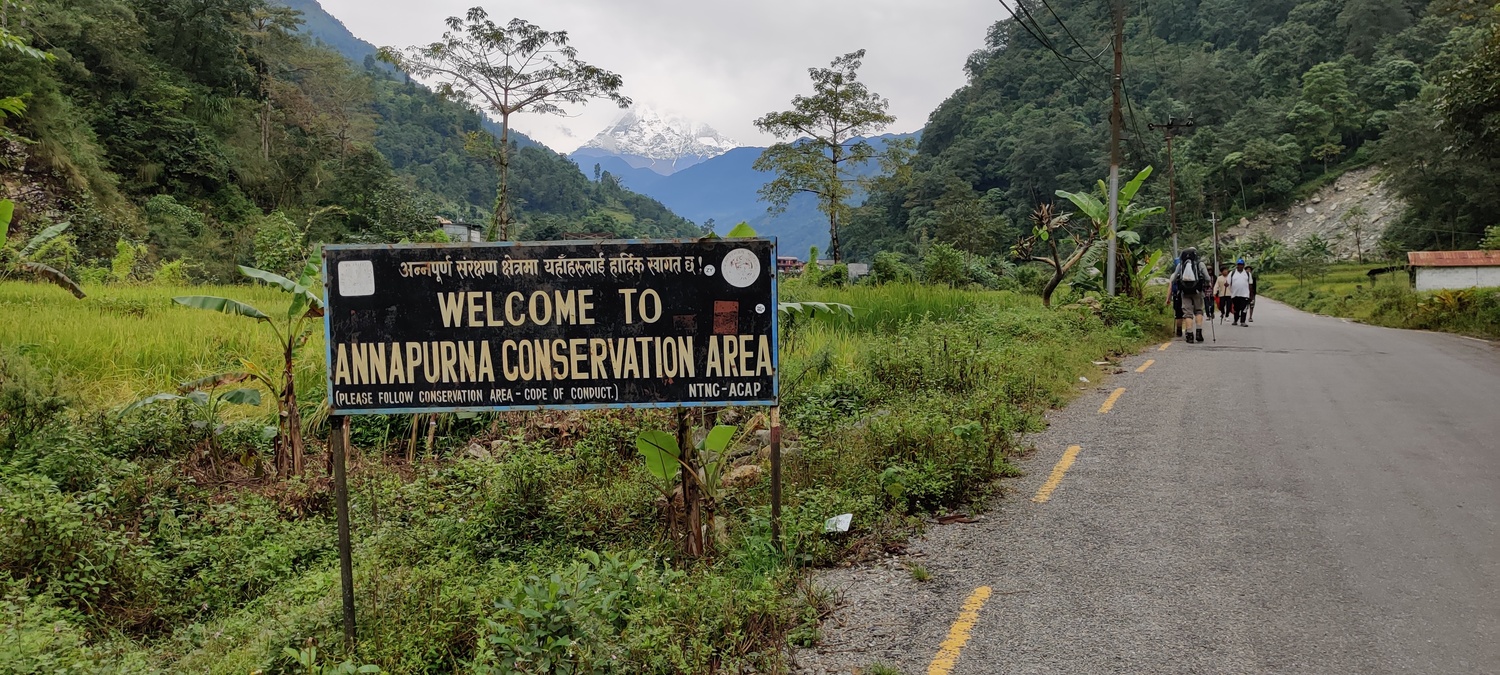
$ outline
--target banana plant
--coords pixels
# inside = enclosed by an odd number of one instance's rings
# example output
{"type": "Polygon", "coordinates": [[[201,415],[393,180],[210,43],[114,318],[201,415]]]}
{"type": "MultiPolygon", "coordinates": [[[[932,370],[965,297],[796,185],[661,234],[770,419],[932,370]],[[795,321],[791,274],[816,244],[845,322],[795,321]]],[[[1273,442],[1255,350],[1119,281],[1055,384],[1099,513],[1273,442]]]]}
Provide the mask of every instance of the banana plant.
{"type": "Polygon", "coordinates": [[[301,415],[297,403],[294,379],[294,365],[297,354],[310,338],[324,312],[323,301],[314,290],[319,271],[320,252],[315,250],[304,265],[300,277],[295,281],[275,273],[243,266],[238,269],[246,277],[278,288],[293,297],[285,315],[274,317],[253,306],[232,299],[215,296],[183,296],[174,298],[174,302],[189,307],[249,318],[263,324],[274,334],[282,360],[280,373],[247,359],[241,359],[242,372],[216,375],[210,378],[241,377],[259,383],[274,397],[278,405],[278,429],[275,446],[278,476],[301,475],[304,470],[304,447],[301,415]]]}
{"type": "Polygon", "coordinates": [[[81,299],[87,296],[78,284],[64,273],[46,264],[28,259],[49,241],[63,234],[70,225],[69,223],[56,224],[45,229],[27,242],[20,250],[12,254],[4,250],[9,228],[14,215],[15,203],[8,199],[0,199],[0,271],[4,271],[8,267],[46,280],[70,292],[77,298],[81,299]]]}
{"type": "MultiPolygon", "coordinates": [[[[211,461],[216,463],[220,452],[219,437],[227,427],[219,419],[220,410],[227,405],[258,406],[262,403],[260,392],[253,388],[242,387],[220,391],[222,387],[244,382],[249,376],[244,374],[222,374],[180,383],[177,392],[164,392],[145,397],[130,404],[120,410],[119,415],[123,417],[137,410],[166,401],[187,401],[194,404],[199,418],[191,423],[191,427],[205,432],[211,461]]],[[[253,456],[243,454],[240,458],[241,463],[249,467],[253,456]]],[[[266,427],[266,439],[274,436],[277,427],[266,427]]]]}
{"type": "MultiPolygon", "coordinates": [[[[667,500],[670,508],[672,486],[683,476],[691,477],[702,501],[698,504],[684,504],[684,509],[706,511],[709,531],[717,531],[714,515],[715,507],[723,495],[723,477],[729,464],[729,448],[737,430],[735,426],[715,425],[695,447],[695,452],[691,458],[684,458],[677,440],[673,434],[660,430],[651,430],[640,433],[636,442],[637,448],[645,460],[648,471],[662,482],[657,488],[667,500]]],[[[702,532],[688,527],[689,551],[704,551],[702,532]]],[[[690,523],[695,519],[690,517],[686,521],[690,523]]]]}
{"type": "MultiPolygon", "coordinates": [[[[1119,189],[1118,200],[1119,215],[1117,230],[1117,269],[1122,271],[1119,281],[1123,281],[1122,293],[1139,298],[1144,294],[1144,283],[1136,283],[1137,271],[1143,266],[1139,249],[1140,235],[1134,230],[1148,218],[1166,212],[1163,207],[1144,208],[1133,202],[1143,184],[1153,174],[1153,167],[1148,166],[1119,189]]],[[[1097,194],[1068,192],[1064,190],[1057,190],[1055,195],[1067,199],[1098,228],[1100,239],[1107,237],[1109,214],[1107,203],[1108,186],[1101,180],[1096,184],[1097,194]]],[[[1085,264],[1085,270],[1094,266],[1085,264]]]]}

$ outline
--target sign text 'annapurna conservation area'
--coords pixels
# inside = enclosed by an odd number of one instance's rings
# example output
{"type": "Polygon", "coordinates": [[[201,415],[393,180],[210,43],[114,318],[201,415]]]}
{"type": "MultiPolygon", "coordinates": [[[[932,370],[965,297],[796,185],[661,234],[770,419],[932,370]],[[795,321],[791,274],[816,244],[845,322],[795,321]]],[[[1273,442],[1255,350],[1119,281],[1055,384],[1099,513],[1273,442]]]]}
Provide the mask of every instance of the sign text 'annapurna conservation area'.
{"type": "Polygon", "coordinates": [[[464,411],[566,407],[773,404],[777,401],[776,278],[774,239],[445,245],[329,246],[325,250],[330,401],[334,414],[464,411]]]}

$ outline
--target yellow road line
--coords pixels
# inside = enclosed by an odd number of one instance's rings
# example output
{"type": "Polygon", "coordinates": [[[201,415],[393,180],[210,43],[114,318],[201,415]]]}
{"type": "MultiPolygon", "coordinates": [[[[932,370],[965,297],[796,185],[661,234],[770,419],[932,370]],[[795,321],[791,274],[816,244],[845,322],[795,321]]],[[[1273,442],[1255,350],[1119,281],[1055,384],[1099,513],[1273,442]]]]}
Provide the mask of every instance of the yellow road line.
{"type": "Polygon", "coordinates": [[[949,675],[955,667],[961,651],[971,637],[972,630],[977,621],[980,609],[991,595],[992,589],[987,586],[980,586],[970,595],[963,605],[960,613],[950,628],[947,638],[941,643],[939,652],[934,657],[927,671],[927,675],[949,675]]]}
{"type": "Polygon", "coordinates": [[[1165,351],[1171,346],[1172,342],[1168,342],[1164,343],[1159,347],[1159,351],[1165,351]]]}
{"type": "Polygon", "coordinates": [[[1142,366],[1138,368],[1135,372],[1139,373],[1143,373],[1151,366],[1156,362],[1153,360],[1147,360],[1142,366]]]}
{"type": "Polygon", "coordinates": [[[1123,388],[1118,388],[1108,398],[1099,410],[1099,414],[1106,414],[1110,412],[1118,400],[1126,390],[1123,388]]]}
{"type": "Polygon", "coordinates": [[[1066,473],[1073,463],[1082,446],[1075,445],[1068,448],[1054,467],[1047,481],[1037,492],[1032,501],[1039,503],[1046,503],[1063,479],[1066,473]]]}

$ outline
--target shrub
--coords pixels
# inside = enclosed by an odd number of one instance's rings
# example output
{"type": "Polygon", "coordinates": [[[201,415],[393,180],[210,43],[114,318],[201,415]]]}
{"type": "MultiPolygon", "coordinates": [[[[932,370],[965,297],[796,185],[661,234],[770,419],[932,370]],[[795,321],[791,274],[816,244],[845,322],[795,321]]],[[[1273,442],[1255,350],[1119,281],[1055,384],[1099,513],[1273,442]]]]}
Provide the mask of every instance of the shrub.
{"type": "Polygon", "coordinates": [[[976,258],[966,266],[966,275],[972,282],[990,290],[996,290],[1001,288],[1001,277],[993,272],[981,259],[976,258]]]}
{"type": "Polygon", "coordinates": [[[52,481],[33,475],[24,475],[0,481],[0,572],[13,579],[25,579],[101,624],[138,629],[153,624],[164,581],[161,564],[147,550],[132,544],[127,537],[102,523],[76,500],[62,493],[52,481]]]}
{"type": "Polygon", "coordinates": [[[304,234],[284,213],[278,211],[260,218],[255,226],[254,243],[254,259],[256,268],[295,278],[294,270],[300,269],[306,256],[304,234]]]}
{"type": "Polygon", "coordinates": [[[165,262],[160,265],[153,274],[153,282],[164,286],[182,286],[187,285],[191,282],[188,272],[188,264],[181,259],[165,262]]]}
{"type": "Polygon", "coordinates": [[[849,270],[847,265],[843,263],[833,264],[828,270],[821,273],[817,281],[818,285],[824,287],[842,287],[848,284],[849,280],[849,270]]]}
{"type": "Polygon", "coordinates": [[[117,241],[115,256],[111,259],[109,279],[115,283],[127,283],[138,279],[147,251],[144,245],[134,244],[122,238],[117,241]]]}
{"type": "Polygon", "coordinates": [[[66,274],[72,272],[79,261],[80,256],[74,235],[70,234],[64,234],[47,241],[30,255],[30,260],[48,265],[66,274]]]}
{"type": "Polygon", "coordinates": [[[60,607],[48,596],[29,597],[24,580],[0,584],[0,673],[40,673],[114,675],[153,672],[139,655],[126,656],[91,647],[87,633],[75,627],[81,617],[76,613],[60,607]]]}
{"type": "Polygon", "coordinates": [[[23,441],[41,432],[44,428],[58,420],[68,405],[68,401],[51,378],[13,350],[0,349],[0,451],[13,450],[23,441]]]}
{"type": "Polygon", "coordinates": [[[911,267],[904,262],[899,254],[892,252],[880,252],[875,255],[871,267],[871,277],[876,284],[912,282],[915,278],[915,274],[911,267]]]}
{"type": "Polygon", "coordinates": [[[946,243],[938,242],[931,245],[923,258],[924,281],[933,284],[944,284],[951,287],[967,283],[969,279],[966,271],[962,253],[946,243]]]}

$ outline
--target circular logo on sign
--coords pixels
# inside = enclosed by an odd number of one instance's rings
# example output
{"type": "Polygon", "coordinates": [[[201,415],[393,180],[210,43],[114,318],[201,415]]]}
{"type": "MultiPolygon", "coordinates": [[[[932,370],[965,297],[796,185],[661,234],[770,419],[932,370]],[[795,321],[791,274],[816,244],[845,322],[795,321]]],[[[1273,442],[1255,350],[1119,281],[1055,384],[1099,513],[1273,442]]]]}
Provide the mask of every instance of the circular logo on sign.
{"type": "Polygon", "coordinates": [[[763,314],[766,310],[766,306],[762,303],[756,305],[755,309],[758,314],[763,314]]]}
{"type": "Polygon", "coordinates": [[[713,276],[717,270],[714,265],[710,264],[704,267],[705,275],[709,276],[713,276]]]}
{"type": "Polygon", "coordinates": [[[740,288],[748,287],[759,278],[761,271],[760,261],[756,255],[748,249],[741,248],[730,251],[722,261],[723,276],[731,285],[740,288]]]}

